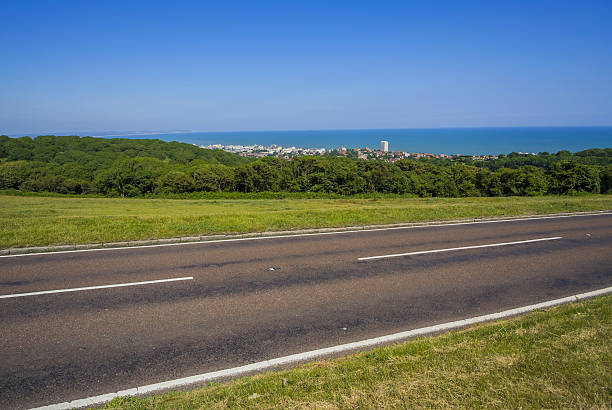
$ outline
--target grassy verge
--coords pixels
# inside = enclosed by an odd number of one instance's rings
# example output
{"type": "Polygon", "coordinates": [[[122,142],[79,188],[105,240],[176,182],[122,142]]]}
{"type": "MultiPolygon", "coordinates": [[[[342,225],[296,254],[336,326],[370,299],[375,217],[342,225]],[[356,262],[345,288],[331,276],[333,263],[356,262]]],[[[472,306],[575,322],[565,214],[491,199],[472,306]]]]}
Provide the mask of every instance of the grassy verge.
{"type": "Polygon", "coordinates": [[[39,197],[0,195],[0,248],[43,245],[108,242],[220,233],[238,233],[320,227],[337,227],[354,225],[428,221],[466,218],[612,209],[612,195],[523,197],[495,198],[381,198],[242,200],[195,200],[39,197]]]}
{"type": "Polygon", "coordinates": [[[129,397],[114,399],[107,408],[146,409],[157,408],[161,409],[232,408],[256,407],[271,408],[381,408],[442,407],[565,408],[588,407],[611,408],[612,401],[612,295],[536,312],[518,318],[478,326],[462,331],[421,339],[350,355],[344,358],[315,362],[284,371],[270,372],[221,384],[214,383],[206,387],[186,392],[175,392],[140,399],[129,397]]]}

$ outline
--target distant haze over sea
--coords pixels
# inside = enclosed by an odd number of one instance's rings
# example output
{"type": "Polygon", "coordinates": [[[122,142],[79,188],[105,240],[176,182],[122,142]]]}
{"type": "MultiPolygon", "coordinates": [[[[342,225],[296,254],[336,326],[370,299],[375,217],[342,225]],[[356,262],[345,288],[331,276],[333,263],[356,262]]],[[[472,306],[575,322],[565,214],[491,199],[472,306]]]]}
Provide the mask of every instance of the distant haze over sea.
{"type": "Polygon", "coordinates": [[[336,130],[262,131],[219,132],[184,132],[117,134],[93,133],[87,134],[77,133],[77,135],[97,135],[107,137],[140,138],[160,139],[166,141],[177,141],[201,145],[219,144],[228,145],[251,145],[255,144],[268,145],[274,144],[286,147],[292,146],[314,148],[321,147],[329,149],[342,147],[351,148],[369,147],[377,150],[381,139],[389,141],[389,150],[415,152],[455,154],[494,154],[516,152],[537,152],[545,151],[553,153],[561,150],[578,151],[590,148],[603,148],[612,147],[612,126],[605,127],[525,127],[491,128],[438,128],[416,129],[370,129],[336,130]]]}

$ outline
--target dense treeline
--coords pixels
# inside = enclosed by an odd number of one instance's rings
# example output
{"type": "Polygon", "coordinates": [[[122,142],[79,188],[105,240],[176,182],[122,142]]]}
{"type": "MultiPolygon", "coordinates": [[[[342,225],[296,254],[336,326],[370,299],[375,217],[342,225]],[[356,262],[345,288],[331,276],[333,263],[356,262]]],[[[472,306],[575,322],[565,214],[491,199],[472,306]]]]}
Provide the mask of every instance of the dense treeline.
{"type": "Polygon", "coordinates": [[[570,160],[587,165],[597,165],[604,166],[612,164],[612,148],[601,149],[596,148],[586,150],[577,152],[573,154],[568,151],[560,151],[556,154],[552,154],[547,152],[541,152],[536,155],[525,155],[514,152],[507,155],[499,155],[499,159],[479,160],[473,160],[471,156],[466,156],[452,159],[452,161],[447,159],[424,159],[423,161],[440,165],[449,165],[453,163],[462,163],[486,168],[493,171],[502,168],[516,168],[526,165],[530,165],[547,170],[551,169],[554,163],[566,160],[570,160]]]}
{"type": "Polygon", "coordinates": [[[63,165],[69,163],[77,163],[93,171],[100,168],[110,168],[116,160],[124,158],[146,157],[155,158],[166,162],[186,164],[195,160],[200,160],[210,163],[218,163],[231,166],[246,162],[243,158],[220,150],[206,150],[191,144],[175,142],[165,142],[160,140],[142,139],[102,138],[70,136],[39,136],[33,139],[29,137],[12,138],[2,135],[0,139],[0,159],[9,161],[24,160],[53,163],[63,165]]]}
{"type": "Polygon", "coordinates": [[[141,195],[155,188],[156,179],[171,169],[182,169],[188,164],[194,166],[201,164],[215,164],[227,166],[235,166],[249,161],[236,155],[219,150],[206,150],[190,144],[146,139],[99,138],[70,136],[48,136],[13,138],[0,135],[0,189],[12,188],[27,191],[42,191],[64,193],[104,193],[122,195],[141,195]],[[149,172],[150,185],[141,187],[145,190],[141,191],[128,186],[123,189],[123,183],[114,192],[98,189],[101,182],[113,169],[121,173],[130,172],[129,168],[124,169],[132,159],[141,173],[149,172]]]}
{"type": "Polygon", "coordinates": [[[338,157],[301,156],[291,160],[267,157],[252,162],[224,151],[202,149],[189,144],[151,140],[112,139],[44,136],[31,139],[27,137],[16,139],[0,136],[0,189],[18,189],[22,191],[97,194],[112,196],[139,196],[153,194],[175,194],[195,192],[323,192],[345,195],[371,193],[388,193],[446,197],[562,194],[581,192],[598,193],[612,193],[612,149],[592,149],[573,154],[566,151],[526,156],[511,154],[495,160],[473,162],[467,158],[456,161],[421,161],[405,159],[394,163],[338,157]]]}

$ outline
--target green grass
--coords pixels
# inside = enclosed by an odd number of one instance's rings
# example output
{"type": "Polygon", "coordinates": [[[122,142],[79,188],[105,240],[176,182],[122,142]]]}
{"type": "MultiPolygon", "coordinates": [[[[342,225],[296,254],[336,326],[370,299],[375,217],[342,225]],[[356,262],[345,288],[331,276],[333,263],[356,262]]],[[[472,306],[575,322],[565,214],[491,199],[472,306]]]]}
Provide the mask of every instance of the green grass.
{"type": "Polygon", "coordinates": [[[612,408],[612,295],[586,301],[535,312],[524,316],[491,324],[479,325],[469,329],[421,339],[350,355],[340,359],[326,360],[299,366],[293,369],[242,378],[222,384],[214,383],[199,389],[143,398],[126,397],[113,400],[105,407],[132,409],[188,409],[211,408],[425,408],[436,407],[471,408],[475,407],[514,408],[612,408]]]}
{"type": "Polygon", "coordinates": [[[123,241],[224,233],[239,233],[307,228],[428,221],[495,216],[501,216],[612,209],[612,195],[561,196],[492,198],[382,198],[239,200],[194,200],[42,197],[0,195],[0,248],[123,241]]]}

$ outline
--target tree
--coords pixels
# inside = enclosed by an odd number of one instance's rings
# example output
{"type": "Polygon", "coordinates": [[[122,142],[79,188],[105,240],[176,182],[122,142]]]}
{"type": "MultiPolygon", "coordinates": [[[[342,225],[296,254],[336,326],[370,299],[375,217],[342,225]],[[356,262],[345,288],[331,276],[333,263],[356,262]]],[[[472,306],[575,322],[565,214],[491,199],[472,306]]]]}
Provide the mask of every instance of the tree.
{"type": "Polygon", "coordinates": [[[344,157],[332,157],[325,160],[325,173],[326,179],[329,183],[326,192],[336,193],[346,195],[354,194],[364,192],[366,182],[363,177],[359,174],[357,164],[354,160],[344,157]]]}
{"type": "Polygon", "coordinates": [[[572,160],[564,160],[553,164],[549,175],[549,184],[551,193],[563,194],[581,192],[599,193],[600,189],[599,173],[596,168],[586,165],[580,164],[572,160]]]}
{"type": "Polygon", "coordinates": [[[183,172],[179,171],[171,171],[159,177],[158,186],[158,192],[165,193],[183,193],[192,192],[194,189],[194,182],[192,178],[187,174],[183,172]]]}
{"type": "Polygon", "coordinates": [[[0,163],[0,189],[18,189],[21,184],[26,180],[28,175],[27,171],[28,163],[25,161],[15,161],[17,162],[0,163]]]}
{"type": "Polygon", "coordinates": [[[142,193],[133,184],[136,164],[133,159],[117,160],[112,168],[104,171],[97,176],[96,181],[97,188],[102,192],[109,195],[118,195],[122,197],[127,196],[136,196],[142,193]]]}
{"type": "Polygon", "coordinates": [[[239,191],[244,192],[256,192],[269,191],[276,192],[287,189],[291,175],[291,169],[287,161],[272,157],[264,157],[250,164],[239,167],[236,172],[236,185],[239,191]]]}
{"type": "Polygon", "coordinates": [[[400,194],[408,191],[409,187],[408,181],[405,175],[400,168],[392,164],[382,161],[361,160],[359,164],[360,173],[365,181],[365,190],[371,192],[392,193],[396,193],[400,194]]]}
{"type": "Polygon", "coordinates": [[[548,181],[544,172],[535,166],[527,165],[519,168],[516,177],[515,186],[518,190],[519,195],[536,196],[542,195],[548,191],[548,181]]]}
{"type": "Polygon", "coordinates": [[[194,187],[195,191],[221,191],[228,190],[233,188],[235,176],[232,168],[222,165],[217,165],[201,164],[191,170],[191,176],[194,182],[194,187]]]}
{"type": "Polygon", "coordinates": [[[608,166],[601,169],[600,174],[600,192],[603,194],[612,194],[612,166],[608,166]]]}
{"type": "Polygon", "coordinates": [[[480,196],[481,194],[480,190],[476,188],[476,176],[479,170],[475,167],[462,164],[456,164],[458,165],[453,165],[447,168],[456,188],[457,196],[461,197],[480,196]]]}

